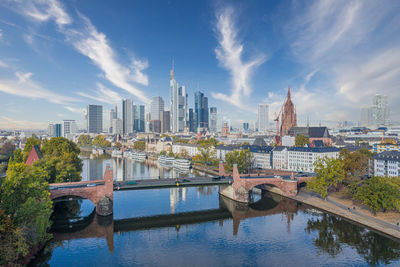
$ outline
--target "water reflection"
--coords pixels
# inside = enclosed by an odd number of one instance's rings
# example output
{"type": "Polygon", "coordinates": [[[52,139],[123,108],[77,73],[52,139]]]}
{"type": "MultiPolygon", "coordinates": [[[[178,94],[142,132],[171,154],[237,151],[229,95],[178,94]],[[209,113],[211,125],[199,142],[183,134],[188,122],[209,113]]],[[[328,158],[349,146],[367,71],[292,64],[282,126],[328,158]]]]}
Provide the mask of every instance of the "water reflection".
{"type": "Polygon", "coordinates": [[[91,180],[98,180],[102,178],[107,164],[113,168],[115,182],[116,181],[122,181],[142,179],[169,178],[181,178],[198,176],[200,174],[195,173],[191,170],[180,170],[159,165],[158,160],[147,160],[143,162],[137,161],[127,158],[111,158],[104,155],[100,158],[89,158],[81,156],[83,163],[83,169],[81,175],[84,181],[91,180]]]}
{"type": "Polygon", "coordinates": [[[334,257],[341,253],[345,245],[349,245],[357,250],[358,254],[362,255],[366,262],[371,265],[386,264],[390,264],[391,262],[400,258],[400,242],[376,233],[365,228],[348,222],[345,220],[325,213],[308,220],[306,229],[307,233],[316,232],[317,236],[313,241],[316,247],[321,251],[334,257]]]}

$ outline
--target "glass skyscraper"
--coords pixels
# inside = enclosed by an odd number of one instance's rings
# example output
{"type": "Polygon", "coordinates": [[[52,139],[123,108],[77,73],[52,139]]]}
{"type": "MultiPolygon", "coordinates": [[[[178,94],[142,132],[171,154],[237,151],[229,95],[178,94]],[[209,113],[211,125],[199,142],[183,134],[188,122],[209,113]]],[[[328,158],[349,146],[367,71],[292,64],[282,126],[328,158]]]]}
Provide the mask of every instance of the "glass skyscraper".
{"type": "Polygon", "coordinates": [[[204,96],[203,92],[198,91],[196,93],[195,91],[194,108],[194,118],[196,129],[199,128],[208,128],[209,126],[209,117],[208,102],[208,98],[204,96]]]}
{"type": "Polygon", "coordinates": [[[103,107],[100,105],[88,105],[87,108],[87,121],[88,119],[87,126],[87,132],[90,133],[101,133],[103,130],[103,107]]]}

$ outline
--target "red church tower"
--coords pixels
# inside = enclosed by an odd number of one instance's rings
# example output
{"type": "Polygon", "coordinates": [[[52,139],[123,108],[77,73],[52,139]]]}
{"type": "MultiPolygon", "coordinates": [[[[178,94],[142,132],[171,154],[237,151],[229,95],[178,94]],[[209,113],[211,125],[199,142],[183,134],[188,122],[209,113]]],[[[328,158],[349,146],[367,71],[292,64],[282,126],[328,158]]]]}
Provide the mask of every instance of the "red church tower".
{"type": "Polygon", "coordinates": [[[297,126],[297,116],[296,112],[295,107],[291,99],[290,88],[290,86],[288,89],[287,98],[285,103],[283,107],[282,118],[280,132],[280,139],[281,141],[283,136],[288,134],[288,132],[292,127],[297,126]]]}

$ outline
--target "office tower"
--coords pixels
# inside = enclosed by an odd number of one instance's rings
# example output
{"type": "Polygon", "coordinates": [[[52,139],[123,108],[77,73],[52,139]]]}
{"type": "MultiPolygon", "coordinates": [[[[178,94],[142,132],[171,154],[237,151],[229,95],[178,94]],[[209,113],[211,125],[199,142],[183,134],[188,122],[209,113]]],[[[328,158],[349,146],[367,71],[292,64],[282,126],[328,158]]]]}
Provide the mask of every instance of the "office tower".
{"type": "Polygon", "coordinates": [[[160,112],[164,111],[164,102],[162,98],[163,97],[157,96],[152,98],[150,110],[150,119],[153,120],[161,120],[160,116],[160,112]]]}
{"type": "Polygon", "coordinates": [[[210,112],[209,125],[211,132],[217,132],[217,119],[218,121],[217,112],[217,107],[210,107],[210,112]]]}
{"type": "Polygon", "coordinates": [[[249,129],[249,123],[248,122],[244,122],[243,125],[243,129],[244,131],[248,131],[249,129]]]}
{"type": "Polygon", "coordinates": [[[389,125],[390,123],[390,113],[388,101],[388,97],[385,95],[376,94],[373,98],[373,102],[372,117],[375,126],[389,125]]]}
{"type": "Polygon", "coordinates": [[[70,134],[73,134],[77,133],[77,126],[75,120],[63,120],[62,132],[62,136],[65,137],[66,137],[70,134]]]}
{"type": "MultiPolygon", "coordinates": [[[[133,108],[134,127],[134,131],[139,132],[145,132],[145,106],[143,105],[134,105],[133,108]]],[[[151,118],[151,115],[150,116],[151,118]]]]}
{"type": "Polygon", "coordinates": [[[87,116],[88,120],[87,131],[89,133],[101,133],[103,130],[103,107],[100,105],[88,105],[87,108],[87,116]]]}
{"type": "Polygon", "coordinates": [[[195,124],[193,108],[189,108],[188,116],[187,127],[188,127],[190,132],[196,132],[196,128],[195,124]]]}
{"type": "Polygon", "coordinates": [[[54,137],[61,137],[62,135],[62,124],[55,124],[54,131],[54,137]]]}
{"type": "Polygon", "coordinates": [[[55,132],[55,125],[53,124],[49,124],[48,127],[48,135],[49,137],[53,137],[55,132]]]}
{"type": "Polygon", "coordinates": [[[120,118],[116,118],[112,120],[112,133],[115,134],[123,134],[123,123],[121,119],[120,118]]]}
{"type": "Polygon", "coordinates": [[[133,103],[131,99],[123,99],[122,102],[122,113],[123,129],[123,133],[124,135],[128,135],[133,132],[133,103]]]}
{"type": "Polygon", "coordinates": [[[113,133],[113,129],[112,126],[113,125],[113,121],[116,117],[116,111],[113,109],[111,109],[109,115],[109,133],[113,133]]]}
{"type": "Polygon", "coordinates": [[[161,133],[161,121],[159,120],[150,120],[150,131],[152,132],[161,133]]]}
{"type": "Polygon", "coordinates": [[[204,96],[203,92],[198,91],[196,93],[195,91],[194,108],[194,119],[196,127],[196,129],[201,128],[208,128],[209,126],[208,102],[208,98],[204,96]]]}
{"type": "Polygon", "coordinates": [[[162,111],[160,112],[161,128],[161,133],[166,133],[170,131],[170,111],[162,111]]]}
{"type": "Polygon", "coordinates": [[[186,88],[185,86],[179,86],[174,77],[174,71],[173,68],[170,72],[170,78],[171,106],[170,110],[171,116],[171,124],[172,132],[176,133],[177,132],[183,132],[186,125],[187,99],[186,88]]]}
{"type": "Polygon", "coordinates": [[[267,104],[259,104],[258,107],[258,131],[261,132],[265,133],[267,131],[268,127],[268,123],[269,107],[267,104]]]}
{"type": "Polygon", "coordinates": [[[369,127],[372,123],[372,108],[369,106],[365,106],[361,107],[361,126],[365,127],[369,127]]]}

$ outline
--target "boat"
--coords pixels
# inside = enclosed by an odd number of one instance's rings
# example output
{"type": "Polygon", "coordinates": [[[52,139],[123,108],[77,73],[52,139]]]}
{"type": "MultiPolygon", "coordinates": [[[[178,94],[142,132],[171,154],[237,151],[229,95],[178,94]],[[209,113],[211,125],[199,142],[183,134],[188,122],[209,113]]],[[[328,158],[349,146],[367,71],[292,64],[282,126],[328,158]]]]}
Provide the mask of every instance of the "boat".
{"type": "Polygon", "coordinates": [[[111,154],[113,158],[114,157],[122,157],[122,153],[123,155],[122,151],[118,150],[113,150],[111,154]]]}
{"type": "Polygon", "coordinates": [[[175,159],[174,157],[168,157],[165,159],[165,163],[168,165],[172,166],[175,159]]]}
{"type": "Polygon", "coordinates": [[[173,166],[174,168],[185,169],[190,169],[191,164],[189,160],[185,159],[175,159],[173,162],[173,166]]]}

